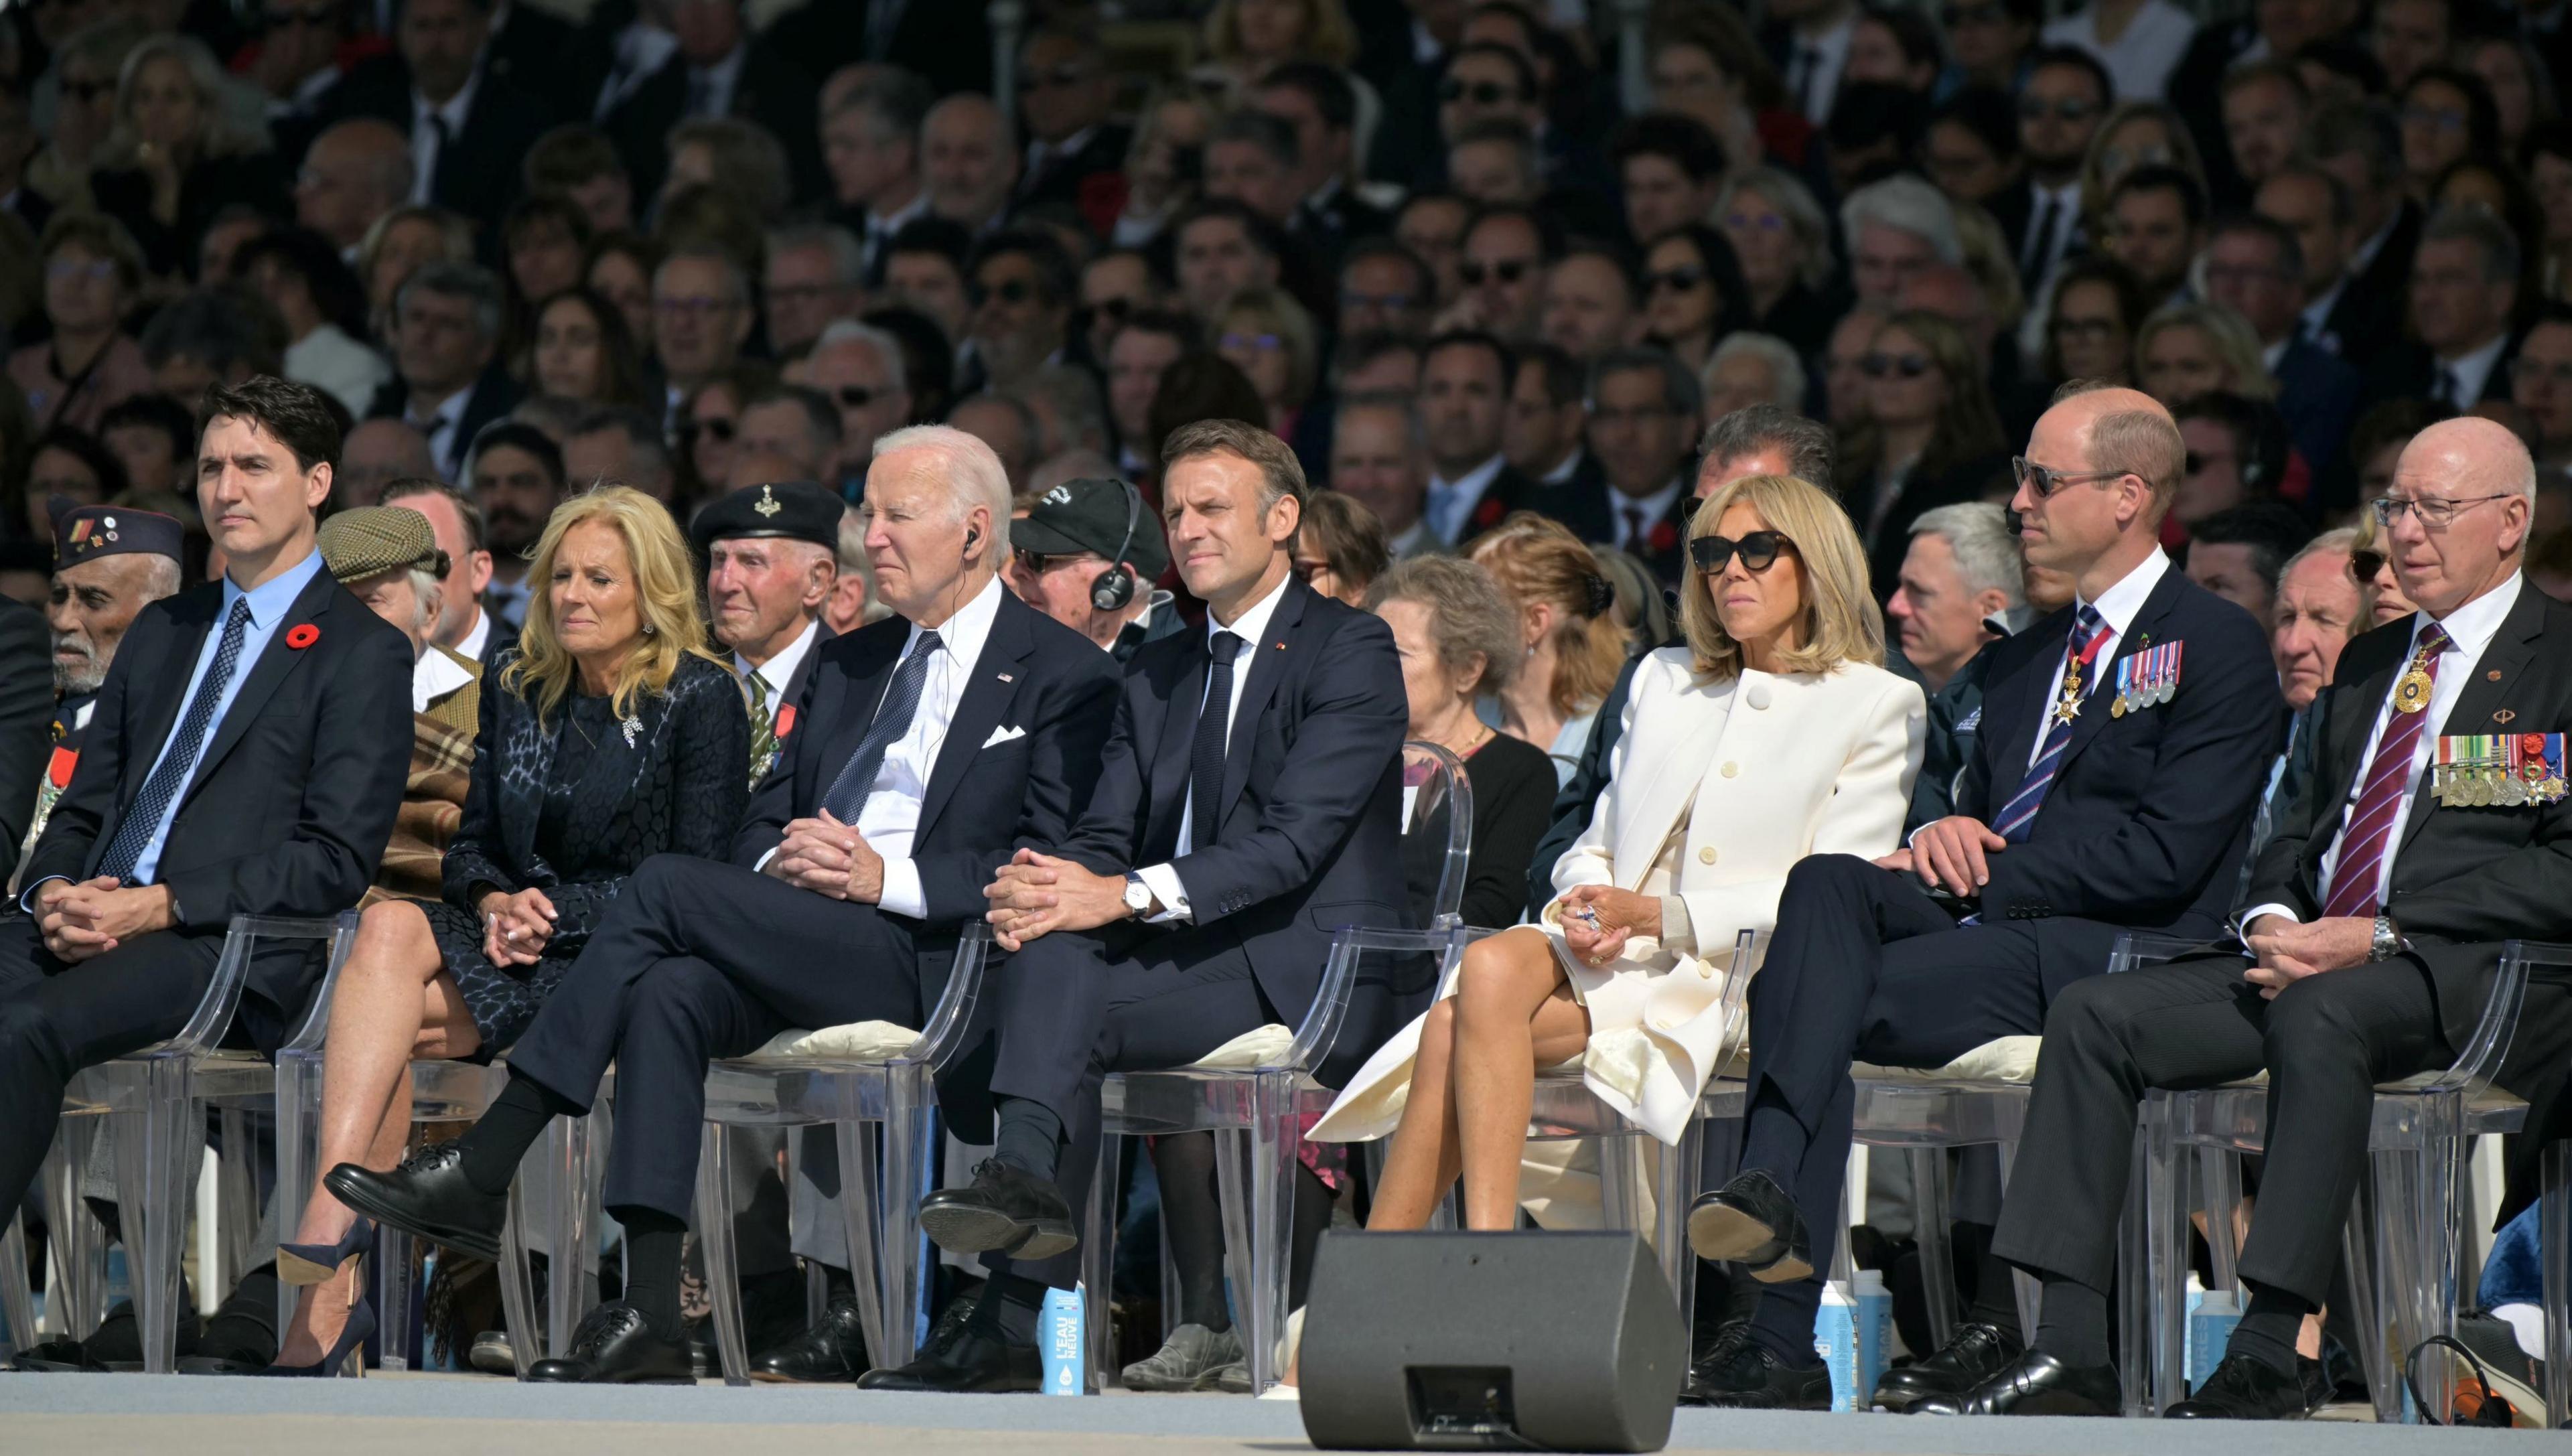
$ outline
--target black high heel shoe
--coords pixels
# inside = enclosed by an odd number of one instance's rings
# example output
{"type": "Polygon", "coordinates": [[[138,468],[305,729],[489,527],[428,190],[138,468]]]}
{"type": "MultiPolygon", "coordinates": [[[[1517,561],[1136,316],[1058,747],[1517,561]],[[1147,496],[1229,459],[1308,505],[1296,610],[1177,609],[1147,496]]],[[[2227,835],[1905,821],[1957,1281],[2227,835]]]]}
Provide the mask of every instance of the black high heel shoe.
{"type": "Polygon", "coordinates": [[[313,1365],[289,1366],[275,1364],[255,1373],[265,1377],[331,1378],[341,1371],[349,1355],[377,1330],[377,1321],[370,1298],[361,1296],[363,1265],[361,1259],[352,1279],[347,1316],[337,1339],[321,1361],[313,1365]]]}
{"type": "Polygon", "coordinates": [[[280,1281],[288,1285],[301,1287],[325,1283],[336,1274],[340,1267],[371,1245],[376,1233],[375,1222],[358,1215],[335,1245],[289,1243],[278,1244],[277,1269],[280,1281]]]}

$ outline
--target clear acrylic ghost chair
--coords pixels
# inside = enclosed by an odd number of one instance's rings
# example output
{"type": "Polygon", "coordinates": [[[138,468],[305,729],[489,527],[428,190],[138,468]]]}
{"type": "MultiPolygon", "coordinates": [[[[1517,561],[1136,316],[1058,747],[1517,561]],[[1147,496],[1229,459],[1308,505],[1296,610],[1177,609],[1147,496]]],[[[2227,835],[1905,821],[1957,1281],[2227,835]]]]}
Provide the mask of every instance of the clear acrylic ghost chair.
{"type": "Polygon", "coordinates": [[[1332,1053],[1353,991],[1361,980],[1413,981],[1425,958],[1437,957],[1443,979],[1469,939],[1459,915],[1472,833],[1472,792],[1462,761],[1438,745],[1415,741],[1404,744],[1403,832],[1405,861],[1417,869],[1426,904],[1413,907],[1426,929],[1338,927],[1316,997],[1301,1027],[1262,1029],[1267,1046],[1249,1066],[1206,1066],[1110,1075],[1104,1081],[1098,1161],[1082,1243],[1092,1386],[1101,1378],[1112,1347],[1107,1298],[1123,1137],[1214,1131],[1227,1273],[1255,1393],[1274,1385],[1284,1369],[1295,1165],[1304,1121],[1326,1110],[1334,1094],[1312,1079],[1332,1053]]]}
{"type": "MultiPolygon", "coordinates": [[[[173,1372],[186,1223],[195,1201],[194,1172],[204,1133],[204,1111],[209,1104],[249,1104],[274,1092],[274,1069],[253,1056],[223,1052],[259,941],[314,941],[328,946],[325,975],[344,959],[357,925],[353,911],[329,920],[236,916],[232,922],[207,992],[180,1033],[162,1043],[76,1074],[65,1092],[64,1120],[113,1117],[120,1226],[127,1251],[146,1373],[173,1372]]],[[[74,1198],[55,1200],[75,1229],[86,1215],[74,1198]]],[[[63,1159],[62,1172],[76,1192],[79,1164],[63,1159]]]]}
{"type": "MultiPolygon", "coordinates": [[[[2505,943],[2493,983],[2476,1026],[2448,1069],[2377,1086],[2367,1147],[2372,1174],[2353,1199],[2341,1236],[2361,1360],[2379,1422],[2420,1419],[2405,1397],[2402,1357],[2430,1335],[2453,1333],[2462,1268],[2464,1166],[2471,1136],[2516,1131],[2525,1119],[2526,1104],[2491,1088],[2511,1043],[2532,964],[2572,965],[2572,950],[2512,941],[2505,943]]],[[[2129,1408],[2149,1415],[2185,1397],[2184,1342],[2191,1160],[2197,1163],[2219,1288],[2237,1282],[2241,1156],[2262,1152],[2268,1130],[2265,1079],[2200,1091],[2151,1093],[2140,1126],[2143,1211],[2138,1264],[2149,1276],[2129,1284],[2125,1368],[2129,1408]],[[2134,1302],[2148,1290],[2152,1308],[2138,1312],[2134,1302]]],[[[2110,970],[2128,970],[2204,946],[2121,937],[2110,970]]],[[[2428,1412],[2443,1420],[2453,1391],[2448,1363],[2434,1359],[2418,1362],[2428,1412]]]]}
{"type": "MultiPolygon", "coordinates": [[[[105,1232],[80,1197],[81,1170],[87,1166],[101,1119],[86,1117],[63,1119],[37,1176],[44,1202],[49,1260],[49,1287],[42,1317],[35,1316],[32,1288],[23,1257],[0,1266],[0,1317],[12,1318],[10,1334],[17,1349],[24,1350],[46,1334],[81,1338],[97,1328],[107,1307],[105,1232]]],[[[15,1208],[0,1216],[0,1236],[24,1250],[27,1236],[15,1208]]]]}
{"type": "MultiPolygon", "coordinates": [[[[1952,1149],[1985,1144],[1997,1146],[2002,1186],[2007,1187],[2030,1095],[2026,1059],[2008,1054],[2010,1050],[2031,1051],[2036,1038],[2005,1038],[1986,1045],[1946,1068],[1927,1071],[1861,1066],[1854,1070],[1854,1141],[1867,1146],[1902,1149],[1907,1155],[1913,1186],[1915,1230],[1931,1337],[1941,1345],[1951,1338],[1960,1321],[1951,1237],[1951,1191],[1947,1155],[1952,1149]]],[[[2036,1283],[2022,1274],[2017,1281],[2018,1308],[2025,1337],[2034,1337],[2036,1283]]],[[[1843,1224],[1864,1221],[1853,1205],[1843,1224]]],[[[1848,1192],[1852,1204],[1864,1196],[1862,1187],[1848,1192]]]]}
{"type": "Polygon", "coordinates": [[[873,1362],[886,1369],[909,1363],[917,1352],[919,1306],[925,1275],[916,1218],[930,1160],[937,1153],[935,1074],[966,1049],[991,942],[990,927],[975,922],[963,935],[950,975],[925,1028],[882,1057],[769,1055],[715,1062],[709,1069],[695,1208],[725,1383],[750,1384],[735,1239],[736,1214],[730,1165],[734,1127],[832,1127],[843,1184],[840,1205],[854,1268],[861,1322],[873,1362]]]}
{"type": "MultiPolygon", "coordinates": [[[[2572,1139],[2557,1138],[2546,1145],[2541,1155],[2539,1242],[2542,1272],[2543,1349],[2546,1417],[2558,1428],[2572,1423],[2572,1139]]],[[[2571,957],[2564,948],[2548,948],[2571,957]]]]}

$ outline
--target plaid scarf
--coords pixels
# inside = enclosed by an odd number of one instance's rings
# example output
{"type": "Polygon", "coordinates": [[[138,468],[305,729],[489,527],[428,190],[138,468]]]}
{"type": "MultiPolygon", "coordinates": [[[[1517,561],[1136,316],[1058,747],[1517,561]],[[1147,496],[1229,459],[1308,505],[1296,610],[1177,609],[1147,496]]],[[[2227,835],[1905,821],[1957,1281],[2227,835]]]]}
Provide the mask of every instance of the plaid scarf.
{"type": "MultiPolygon", "coordinates": [[[[431,713],[415,713],[413,749],[403,799],[374,884],[361,902],[360,909],[392,897],[437,900],[442,893],[441,872],[444,849],[459,825],[474,751],[475,734],[431,713]]],[[[450,696],[470,699],[479,691],[476,684],[450,696]]]]}

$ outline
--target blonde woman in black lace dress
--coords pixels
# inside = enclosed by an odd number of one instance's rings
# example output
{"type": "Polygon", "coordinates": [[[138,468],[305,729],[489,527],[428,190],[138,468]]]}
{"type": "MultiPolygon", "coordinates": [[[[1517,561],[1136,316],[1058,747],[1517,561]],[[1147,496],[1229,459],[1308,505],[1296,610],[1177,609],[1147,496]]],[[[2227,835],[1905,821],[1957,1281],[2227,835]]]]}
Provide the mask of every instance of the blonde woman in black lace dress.
{"type": "MultiPolygon", "coordinates": [[[[708,653],[688,549],[666,508],[633,488],[607,485],[556,509],[534,551],[528,580],[538,583],[518,649],[496,662],[484,688],[471,780],[460,826],[445,855],[442,901],[391,900],[368,910],[331,1004],[317,1169],[350,1160],[384,1170],[398,1162],[409,1129],[411,1058],[486,1058],[512,1043],[568,968],[636,865],[660,852],[721,858],[746,804],[749,725],[734,676],[708,653]]],[[[356,1256],[372,1229],[317,1183],[278,1269],[287,1282],[314,1284],[281,1339],[278,1366],[329,1371],[373,1322],[354,1298],[356,1256]]]]}

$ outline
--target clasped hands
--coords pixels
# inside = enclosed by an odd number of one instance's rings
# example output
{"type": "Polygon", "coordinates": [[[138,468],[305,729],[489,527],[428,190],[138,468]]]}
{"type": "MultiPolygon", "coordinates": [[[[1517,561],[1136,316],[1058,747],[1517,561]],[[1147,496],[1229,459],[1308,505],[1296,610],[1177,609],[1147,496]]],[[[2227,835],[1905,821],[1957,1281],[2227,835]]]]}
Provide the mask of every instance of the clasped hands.
{"type": "Polygon", "coordinates": [[[1914,833],[1908,846],[1871,862],[1879,867],[1916,875],[1926,889],[1944,889],[1961,899],[1977,898],[1989,881],[1989,856],[2004,852],[2008,842],[1979,820],[1959,815],[1936,820],[1914,833]]]}
{"type": "Polygon", "coordinates": [[[844,823],[825,809],[818,817],[790,820],[781,841],[764,872],[829,898],[872,904],[881,902],[884,883],[884,860],[856,827],[844,823]]]}
{"type": "Polygon", "coordinates": [[[2357,966],[2370,960],[2375,925],[2371,918],[2339,917],[2298,924],[2277,915],[2264,915],[2246,927],[2245,941],[2255,962],[2244,972],[2245,980],[2261,989],[2262,999],[2273,1000],[2287,985],[2310,976],[2357,966]]]}
{"type": "Polygon", "coordinates": [[[1662,930],[1660,899],[1607,885],[1581,885],[1567,892],[1559,899],[1559,921],[1568,950],[1585,965],[1602,966],[1615,960],[1632,937],[1658,938],[1662,930]]]}
{"type": "Polygon", "coordinates": [[[985,916],[1001,949],[1014,952],[1026,943],[1057,930],[1080,931],[1095,929],[1134,914],[1124,900],[1125,877],[1098,875],[1076,862],[1021,848],[999,871],[984,893],[991,907],[985,916]]]}
{"type": "Polygon", "coordinates": [[[537,965],[553,932],[558,914],[543,890],[531,887],[513,893],[494,890],[482,896],[477,906],[486,927],[484,953],[493,965],[503,968],[537,965]]]}
{"type": "Polygon", "coordinates": [[[125,887],[117,878],[102,876],[82,883],[52,879],[35,891],[36,914],[44,943],[54,957],[75,964],[114,949],[126,939],[169,928],[176,924],[173,893],[164,885],[125,887]]]}

